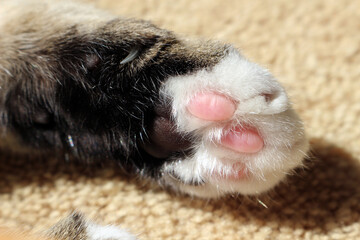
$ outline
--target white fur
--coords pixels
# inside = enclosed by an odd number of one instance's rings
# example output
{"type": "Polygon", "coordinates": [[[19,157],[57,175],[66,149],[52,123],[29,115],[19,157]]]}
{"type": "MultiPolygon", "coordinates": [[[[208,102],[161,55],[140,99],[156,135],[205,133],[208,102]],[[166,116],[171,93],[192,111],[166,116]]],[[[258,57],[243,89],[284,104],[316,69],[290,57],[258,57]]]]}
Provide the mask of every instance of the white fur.
{"type": "Polygon", "coordinates": [[[109,226],[103,226],[92,223],[89,223],[86,230],[87,230],[87,235],[89,240],[136,240],[137,238],[124,230],[111,225],[109,226]]]}
{"type": "Polygon", "coordinates": [[[163,179],[166,184],[183,192],[202,197],[217,197],[227,193],[256,194],[269,190],[287,175],[291,170],[300,165],[309,147],[305,135],[302,123],[296,114],[291,108],[289,101],[284,89],[269,72],[256,64],[248,61],[235,50],[231,49],[227,55],[215,66],[209,70],[202,70],[188,75],[172,77],[165,82],[162,88],[162,95],[165,99],[172,98],[172,114],[179,131],[186,133],[192,132],[198,140],[194,149],[194,154],[183,159],[168,163],[163,169],[163,179]],[[219,122],[205,121],[192,116],[187,110],[187,105],[196,94],[211,91],[221,93],[235,100],[237,104],[237,108],[233,117],[229,121],[219,122]],[[223,147],[219,144],[220,138],[229,130],[232,125],[249,125],[256,128],[264,141],[264,147],[260,152],[251,154],[238,153],[223,147]],[[232,164],[242,162],[248,177],[242,180],[232,181],[214,177],[214,173],[225,176],[232,173],[232,164]],[[185,183],[194,180],[202,180],[206,183],[201,186],[191,186],[180,182],[170,177],[170,172],[175,172],[185,183]]]}

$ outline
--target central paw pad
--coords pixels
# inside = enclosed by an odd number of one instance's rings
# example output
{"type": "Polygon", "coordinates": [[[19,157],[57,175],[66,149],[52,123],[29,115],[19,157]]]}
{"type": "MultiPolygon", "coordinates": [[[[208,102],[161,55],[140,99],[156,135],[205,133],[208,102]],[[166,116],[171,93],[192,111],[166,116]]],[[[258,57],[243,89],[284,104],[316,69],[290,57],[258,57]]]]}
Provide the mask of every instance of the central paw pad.
{"type": "Polygon", "coordinates": [[[264,144],[263,139],[262,139],[257,131],[252,129],[244,128],[240,127],[236,127],[228,132],[221,140],[221,144],[225,147],[241,153],[254,153],[258,152],[263,148],[264,144]]]}

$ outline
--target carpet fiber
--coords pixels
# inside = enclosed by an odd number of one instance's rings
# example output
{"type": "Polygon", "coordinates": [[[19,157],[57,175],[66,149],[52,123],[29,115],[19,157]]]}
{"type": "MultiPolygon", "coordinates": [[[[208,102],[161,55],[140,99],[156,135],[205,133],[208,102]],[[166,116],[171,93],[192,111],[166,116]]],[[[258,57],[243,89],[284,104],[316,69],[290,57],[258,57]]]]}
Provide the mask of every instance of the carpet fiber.
{"type": "Polygon", "coordinates": [[[117,14],[151,20],[160,26],[182,34],[217,39],[232,43],[241,49],[246,56],[271,70],[288,91],[295,108],[303,119],[312,145],[312,153],[307,163],[308,168],[298,170],[298,174],[289,177],[287,182],[278,186],[272,193],[256,198],[230,197],[218,200],[206,201],[183,196],[175,196],[155,187],[146,185],[119,175],[110,168],[97,169],[64,163],[60,160],[10,156],[3,151],[0,155],[0,225],[34,231],[48,227],[72,210],[77,209],[100,222],[118,224],[139,235],[140,239],[307,239],[360,239],[360,5],[360,1],[318,1],[261,0],[253,1],[220,0],[216,1],[202,0],[167,1],[159,0],[142,1],[118,0],[100,0],[92,2],[117,14]]]}

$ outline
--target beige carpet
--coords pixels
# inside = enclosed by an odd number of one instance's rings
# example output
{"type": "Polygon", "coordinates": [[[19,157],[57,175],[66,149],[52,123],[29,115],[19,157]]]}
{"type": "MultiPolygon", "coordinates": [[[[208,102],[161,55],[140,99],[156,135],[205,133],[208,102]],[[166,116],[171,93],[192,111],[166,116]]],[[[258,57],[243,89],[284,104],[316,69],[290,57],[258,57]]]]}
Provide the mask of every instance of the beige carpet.
{"type": "Polygon", "coordinates": [[[167,1],[159,0],[100,0],[95,3],[118,14],[152,20],[159,25],[179,33],[217,39],[232,43],[243,49],[243,53],[253,60],[269,68],[287,88],[295,107],[304,120],[312,144],[313,156],[305,170],[299,170],[299,175],[290,177],[287,183],[279,186],[271,195],[258,197],[268,208],[264,207],[256,198],[230,198],[213,201],[206,201],[171,195],[161,190],[140,184],[121,176],[109,169],[96,170],[74,165],[66,165],[54,160],[48,161],[29,158],[10,157],[5,153],[0,154],[0,225],[17,227],[21,229],[40,229],[49,226],[73,209],[78,209],[103,222],[119,224],[133,232],[139,234],[140,239],[336,239],[360,239],[360,1],[342,0],[335,1],[245,0],[220,0],[216,1],[202,0],[167,1]]]}

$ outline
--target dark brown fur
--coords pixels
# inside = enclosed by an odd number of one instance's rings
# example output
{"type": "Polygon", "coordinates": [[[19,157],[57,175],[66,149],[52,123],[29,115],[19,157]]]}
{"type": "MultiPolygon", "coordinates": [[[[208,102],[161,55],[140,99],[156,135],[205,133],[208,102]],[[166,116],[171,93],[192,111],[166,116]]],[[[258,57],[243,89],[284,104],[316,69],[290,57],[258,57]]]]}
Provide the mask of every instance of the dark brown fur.
{"type": "MultiPolygon", "coordinates": [[[[25,6],[19,6],[10,1],[5,1],[2,18],[6,20],[0,24],[0,79],[2,90],[0,94],[1,124],[3,131],[14,136],[21,145],[67,155],[88,161],[108,159],[118,161],[126,170],[145,173],[154,177],[159,174],[158,168],[168,157],[188,145],[187,141],[170,143],[162,149],[155,147],[165,138],[179,138],[179,133],[172,132],[171,127],[158,129],[156,124],[159,117],[165,117],[156,114],[164,107],[159,105],[159,89],[161,84],[167,77],[192,72],[202,68],[210,68],[220,60],[227,51],[228,46],[217,43],[190,41],[177,37],[171,32],[159,28],[148,22],[130,19],[118,18],[91,8],[84,8],[73,3],[57,4],[52,2],[31,0],[24,2],[25,6]],[[139,56],[129,63],[120,64],[133,48],[139,50],[139,56]],[[150,131],[152,137],[147,137],[150,131]]],[[[166,116],[167,122],[171,120],[166,116]]]]}
{"type": "Polygon", "coordinates": [[[56,240],[84,240],[88,239],[86,227],[87,227],[87,222],[84,218],[80,213],[75,212],[59,222],[54,226],[50,229],[49,229],[47,234],[46,235],[50,238],[56,240]]]}

